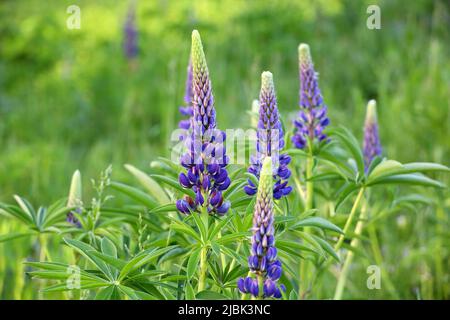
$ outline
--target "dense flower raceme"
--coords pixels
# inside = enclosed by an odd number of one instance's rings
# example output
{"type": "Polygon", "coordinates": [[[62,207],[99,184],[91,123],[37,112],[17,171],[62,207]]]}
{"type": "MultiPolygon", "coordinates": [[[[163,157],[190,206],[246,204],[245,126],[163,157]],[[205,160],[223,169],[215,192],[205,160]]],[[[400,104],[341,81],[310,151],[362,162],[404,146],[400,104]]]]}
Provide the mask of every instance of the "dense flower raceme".
{"type": "Polygon", "coordinates": [[[131,59],[135,58],[138,53],[137,38],[137,31],[135,17],[135,5],[133,1],[130,5],[124,27],[124,43],[123,45],[126,58],[131,59]]]}
{"type": "Polygon", "coordinates": [[[370,100],[367,106],[366,116],[364,129],[364,133],[363,152],[366,171],[373,159],[377,156],[381,156],[382,149],[379,137],[377,116],[376,105],[376,100],[370,100]]]}
{"type": "MultiPolygon", "coordinates": [[[[251,164],[247,171],[258,178],[259,176],[262,164],[262,159],[268,156],[271,157],[274,164],[274,169],[273,176],[276,182],[273,189],[274,198],[279,199],[283,196],[287,195],[291,192],[292,187],[287,185],[291,173],[287,166],[291,160],[288,155],[279,153],[285,145],[283,131],[278,111],[277,102],[272,73],[268,72],[263,72],[261,78],[261,87],[259,105],[259,120],[257,126],[257,131],[256,154],[252,156],[250,160],[251,164]]],[[[257,190],[253,182],[249,178],[248,185],[243,188],[248,195],[254,195],[257,190]]]]}
{"type": "Polygon", "coordinates": [[[248,264],[251,272],[256,275],[256,279],[250,276],[238,279],[238,288],[243,293],[249,293],[255,297],[270,298],[268,297],[281,298],[281,290],[285,290],[284,285],[278,285],[277,282],[281,276],[282,270],[281,262],[277,258],[277,249],[275,248],[274,227],[273,189],[272,168],[272,161],[271,157],[266,157],[263,162],[254,211],[251,244],[251,254],[248,259],[248,264]],[[259,287],[262,283],[262,288],[259,287]]]}
{"type": "Polygon", "coordinates": [[[324,128],[329,124],[329,119],[327,116],[327,109],[324,103],[318,84],[318,75],[315,71],[311,57],[309,46],[306,44],[300,44],[298,49],[299,53],[300,90],[300,111],[298,117],[294,122],[295,128],[295,133],[292,138],[292,141],[296,148],[304,149],[310,140],[311,144],[316,138],[319,142],[327,138],[323,132],[324,128]]]}
{"type": "Polygon", "coordinates": [[[187,74],[184,99],[184,105],[179,107],[179,112],[184,116],[190,117],[188,119],[184,119],[179,122],[179,128],[188,130],[190,128],[191,122],[191,118],[193,115],[193,109],[192,105],[193,95],[192,81],[193,77],[192,68],[192,63],[190,58],[189,61],[187,69],[187,74]]]}
{"type": "Polygon", "coordinates": [[[223,143],[225,139],[225,134],[216,128],[216,118],[211,83],[201,40],[199,33],[195,29],[192,34],[192,45],[191,52],[193,97],[192,101],[193,115],[191,119],[191,130],[185,141],[187,151],[182,156],[180,162],[187,171],[179,174],[179,181],[182,186],[193,190],[196,195],[194,199],[188,196],[177,201],[176,205],[179,211],[185,214],[189,214],[194,211],[199,211],[201,207],[207,208],[208,212],[212,214],[225,215],[231,204],[223,199],[222,192],[228,188],[231,182],[226,169],[228,161],[223,143]]]}

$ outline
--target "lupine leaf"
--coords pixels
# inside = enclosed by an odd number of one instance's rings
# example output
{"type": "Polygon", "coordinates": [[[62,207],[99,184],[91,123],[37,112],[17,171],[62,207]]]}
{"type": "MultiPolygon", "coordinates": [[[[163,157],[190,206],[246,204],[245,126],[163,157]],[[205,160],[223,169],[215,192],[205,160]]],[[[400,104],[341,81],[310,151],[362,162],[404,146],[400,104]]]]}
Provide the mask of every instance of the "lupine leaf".
{"type": "Polygon", "coordinates": [[[125,164],[124,167],[134,176],[135,176],[142,185],[159,203],[166,203],[171,202],[167,195],[163,188],[154,180],[150,176],[144,172],[129,164],[125,164]]]}
{"type": "Polygon", "coordinates": [[[144,192],[138,189],[119,182],[111,182],[110,185],[112,188],[118,191],[127,195],[131,198],[144,205],[150,208],[155,208],[158,204],[157,202],[144,192]]]}
{"type": "Polygon", "coordinates": [[[161,175],[155,175],[153,174],[149,176],[153,178],[156,180],[164,183],[181,192],[182,193],[187,195],[193,198],[195,198],[195,193],[190,189],[183,188],[178,181],[172,178],[161,175]]]}
{"type": "Polygon", "coordinates": [[[343,234],[343,233],[342,229],[341,229],[332,223],[327,220],[320,217],[311,217],[300,221],[295,224],[290,228],[293,229],[297,229],[303,227],[318,227],[318,228],[330,230],[335,232],[343,234]]]}
{"type": "Polygon", "coordinates": [[[226,300],[230,299],[228,297],[221,294],[220,293],[208,290],[205,290],[198,293],[197,292],[196,299],[203,300],[226,300]]]}
{"type": "Polygon", "coordinates": [[[200,254],[202,249],[200,246],[190,253],[189,257],[186,271],[186,275],[188,279],[191,279],[192,277],[195,273],[199,266],[200,254]]]}
{"type": "Polygon", "coordinates": [[[391,184],[400,184],[417,185],[440,188],[445,188],[445,185],[438,181],[432,179],[420,174],[402,174],[398,175],[395,175],[384,177],[368,183],[368,185],[391,184]]]}

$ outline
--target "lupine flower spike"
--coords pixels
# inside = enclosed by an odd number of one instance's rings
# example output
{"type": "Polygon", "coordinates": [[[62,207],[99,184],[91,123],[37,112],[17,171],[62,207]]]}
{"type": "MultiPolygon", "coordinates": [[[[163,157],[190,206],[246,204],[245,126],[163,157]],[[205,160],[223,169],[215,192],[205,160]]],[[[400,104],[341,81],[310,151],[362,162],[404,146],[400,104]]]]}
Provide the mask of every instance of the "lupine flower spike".
{"type": "Polygon", "coordinates": [[[376,105],[376,100],[369,100],[367,107],[366,116],[364,129],[364,133],[363,152],[366,171],[371,163],[373,159],[377,156],[381,156],[382,150],[379,137],[377,116],[376,105]]]}
{"type": "Polygon", "coordinates": [[[79,170],[76,170],[73,175],[72,178],[69,193],[67,204],[67,207],[75,209],[67,213],[66,221],[74,225],[79,228],[81,227],[81,224],[75,215],[76,214],[80,214],[82,211],[81,207],[82,205],[82,188],[81,175],[79,170]]]}
{"type": "Polygon", "coordinates": [[[124,27],[124,45],[123,43],[125,57],[130,60],[136,57],[138,53],[137,38],[137,31],[135,17],[135,1],[131,1],[128,11],[127,16],[124,27]]]}
{"type": "Polygon", "coordinates": [[[303,149],[310,142],[312,143],[316,140],[320,142],[327,138],[323,131],[330,121],[327,115],[327,108],[324,103],[318,84],[318,75],[314,69],[309,47],[307,44],[300,44],[298,49],[299,55],[300,91],[300,111],[298,117],[294,122],[295,128],[295,133],[292,138],[292,142],[296,148],[303,149]]]}
{"type": "MultiPolygon", "coordinates": [[[[275,182],[273,193],[274,199],[279,199],[283,196],[289,195],[293,187],[287,185],[291,173],[288,167],[291,158],[286,154],[279,155],[284,146],[284,138],[283,131],[278,111],[277,102],[272,73],[268,72],[263,72],[261,78],[261,87],[259,105],[259,120],[257,126],[257,142],[256,144],[257,154],[251,157],[250,161],[251,163],[248,172],[259,178],[262,163],[262,159],[268,156],[271,157],[274,164],[274,170],[273,175],[275,182]]],[[[257,188],[249,178],[248,185],[244,187],[244,191],[249,195],[255,195],[257,188]]]]}
{"type": "Polygon", "coordinates": [[[254,211],[251,244],[251,254],[248,259],[248,264],[251,272],[256,278],[250,276],[238,279],[238,287],[241,292],[245,294],[250,293],[253,297],[271,298],[269,297],[280,298],[282,295],[281,290],[285,291],[284,285],[278,285],[277,282],[281,276],[282,270],[281,262],[277,258],[277,249],[275,248],[274,221],[273,185],[272,170],[272,161],[271,157],[266,157],[263,162],[254,211]]]}
{"type": "Polygon", "coordinates": [[[193,112],[192,103],[193,98],[192,77],[193,79],[192,70],[192,65],[191,58],[189,58],[189,61],[187,69],[187,74],[185,90],[184,101],[184,105],[179,107],[179,112],[184,116],[190,117],[188,119],[184,119],[179,122],[179,128],[188,130],[190,127],[191,119],[189,119],[193,116],[193,112]]]}
{"type": "Polygon", "coordinates": [[[183,199],[177,201],[176,206],[181,213],[188,214],[200,211],[200,207],[206,207],[210,214],[225,215],[231,204],[223,199],[222,192],[228,188],[231,182],[226,169],[228,161],[223,144],[225,137],[224,133],[216,128],[216,118],[211,83],[201,40],[199,33],[195,29],[192,34],[192,45],[191,52],[193,97],[192,101],[193,115],[191,119],[191,132],[185,141],[188,150],[180,159],[181,165],[186,169],[186,173],[180,173],[179,181],[182,186],[193,190],[196,195],[194,199],[188,196],[183,199]]]}

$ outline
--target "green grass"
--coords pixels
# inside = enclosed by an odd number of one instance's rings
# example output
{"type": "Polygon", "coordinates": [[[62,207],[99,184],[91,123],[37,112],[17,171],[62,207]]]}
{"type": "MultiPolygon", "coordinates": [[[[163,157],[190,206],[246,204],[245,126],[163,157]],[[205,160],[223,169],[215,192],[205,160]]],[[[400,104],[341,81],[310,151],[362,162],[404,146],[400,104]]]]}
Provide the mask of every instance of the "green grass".
{"type": "MultiPolygon", "coordinates": [[[[168,155],[169,138],[179,119],[177,108],[183,101],[185,73],[189,52],[191,30],[196,27],[202,34],[213,84],[219,127],[223,129],[249,126],[246,112],[259,91],[260,72],[269,69],[274,75],[280,110],[286,120],[298,110],[297,45],[306,41],[311,47],[316,69],[320,72],[320,83],[333,125],[345,124],[361,139],[366,101],[377,99],[381,138],[385,154],[400,161],[433,161],[450,165],[450,9],[448,1],[280,1],[275,4],[268,1],[161,1],[139,1],[138,6],[139,53],[137,70],[131,71],[122,51],[122,28],[128,3],[108,0],[75,2],[81,7],[81,30],[69,30],[65,27],[66,7],[74,2],[54,0],[44,7],[37,1],[26,3],[16,1],[2,2],[0,8],[0,199],[11,203],[13,194],[25,196],[37,204],[47,204],[67,194],[71,173],[80,168],[86,183],[112,162],[116,180],[128,179],[121,164],[130,163],[146,169],[150,161],[160,155],[168,155]],[[381,7],[382,30],[366,29],[367,6],[374,3],[381,7]]],[[[448,230],[450,203],[448,191],[437,193],[430,191],[436,202],[432,207],[407,209],[399,213],[408,222],[400,228],[397,215],[387,219],[378,236],[397,296],[401,298],[449,298],[449,243],[448,230]]],[[[0,278],[22,279],[15,273],[17,262],[27,256],[25,239],[0,245],[0,278]]],[[[6,281],[0,289],[0,298],[33,297],[29,278],[22,295],[14,292],[15,280],[6,281]]],[[[393,297],[383,292],[377,293],[349,284],[348,298],[393,297]]],[[[367,277],[363,264],[355,264],[356,283],[367,277]]],[[[17,226],[0,221],[2,231],[14,230],[17,226]]],[[[448,174],[441,177],[449,185],[448,174]]],[[[86,187],[88,196],[93,191],[86,187]]]]}

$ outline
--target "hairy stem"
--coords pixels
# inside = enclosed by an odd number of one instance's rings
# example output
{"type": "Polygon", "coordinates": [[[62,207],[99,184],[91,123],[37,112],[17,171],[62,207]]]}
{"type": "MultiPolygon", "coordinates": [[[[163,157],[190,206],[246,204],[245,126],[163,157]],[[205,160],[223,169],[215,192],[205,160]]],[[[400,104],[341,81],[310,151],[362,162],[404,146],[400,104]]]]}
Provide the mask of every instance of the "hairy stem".
{"type": "Polygon", "coordinates": [[[344,226],[343,232],[340,236],[334,248],[335,251],[337,252],[341,247],[345,238],[345,236],[348,232],[352,222],[360,203],[364,193],[364,187],[362,187],[359,191],[357,198],[356,198],[350,213],[344,226]]]}
{"type": "MultiPolygon", "coordinates": [[[[203,243],[200,255],[200,266],[199,271],[198,288],[198,292],[204,291],[205,287],[207,270],[207,256],[208,248],[206,244],[207,243],[203,243]]],[[[206,234],[208,232],[209,224],[209,214],[206,207],[203,207],[202,210],[201,214],[201,218],[206,230],[206,234]]],[[[207,239],[203,239],[204,242],[207,239]]]]}
{"type": "MultiPolygon", "coordinates": [[[[306,175],[305,173],[306,181],[306,192],[305,211],[309,210],[313,208],[313,198],[314,186],[312,181],[310,180],[313,174],[313,165],[314,161],[311,149],[307,158],[306,167],[306,175]]],[[[302,260],[300,263],[300,268],[299,273],[300,277],[299,282],[299,287],[298,298],[301,299],[305,296],[308,290],[308,280],[309,266],[310,262],[306,260],[302,260]]],[[[310,229],[309,228],[305,228],[304,232],[308,233],[310,229]]]]}
{"type": "MultiPolygon", "coordinates": [[[[348,275],[349,269],[354,257],[354,251],[348,251],[342,270],[339,277],[334,296],[334,300],[341,300],[346,281],[348,275]]],[[[352,248],[356,248],[359,244],[359,240],[358,236],[362,235],[362,232],[366,217],[366,213],[367,207],[365,201],[361,210],[360,216],[354,231],[355,236],[352,240],[350,244],[352,248]]]]}

